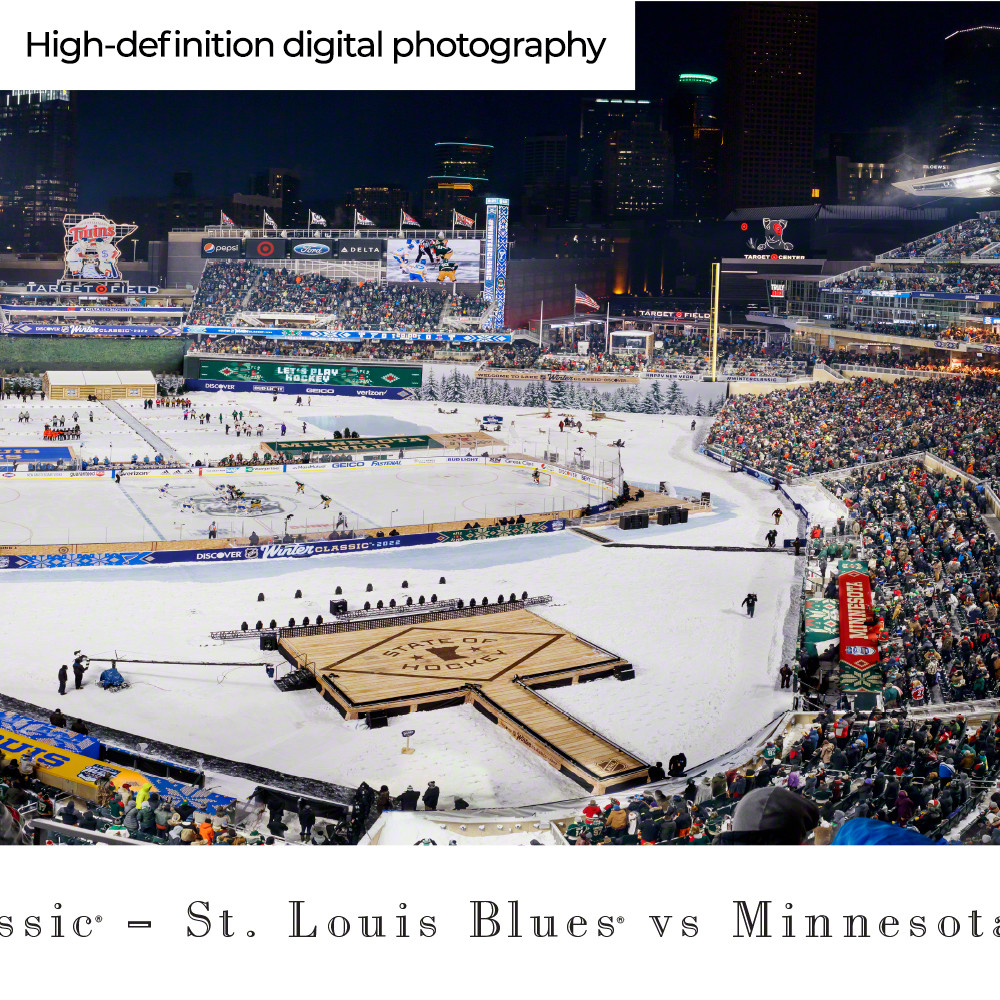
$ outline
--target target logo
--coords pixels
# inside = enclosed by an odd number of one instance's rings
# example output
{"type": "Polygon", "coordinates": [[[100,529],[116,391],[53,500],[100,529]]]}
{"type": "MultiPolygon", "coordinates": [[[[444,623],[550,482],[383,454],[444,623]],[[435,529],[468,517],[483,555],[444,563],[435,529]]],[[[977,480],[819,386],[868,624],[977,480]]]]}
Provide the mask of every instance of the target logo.
{"type": "Polygon", "coordinates": [[[257,244],[257,253],[260,257],[265,258],[273,256],[276,249],[274,244],[269,241],[263,241],[257,244]]]}

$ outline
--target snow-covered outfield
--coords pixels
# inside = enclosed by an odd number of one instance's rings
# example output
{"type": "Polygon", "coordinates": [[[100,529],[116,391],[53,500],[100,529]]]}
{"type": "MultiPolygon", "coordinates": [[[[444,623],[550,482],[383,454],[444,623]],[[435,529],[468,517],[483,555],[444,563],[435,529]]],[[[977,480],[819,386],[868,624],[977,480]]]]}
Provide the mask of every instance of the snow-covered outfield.
{"type": "MultiPolygon", "coordinates": [[[[442,806],[458,793],[476,806],[529,804],[579,795],[581,790],[467,706],[393,719],[388,728],[371,731],[343,720],[312,691],[280,694],[260,666],[179,666],[124,664],[132,688],[110,697],[92,685],[59,699],[55,672],[79,647],[89,654],[176,660],[282,662],[252,642],[220,643],[209,638],[213,629],[238,628],[242,620],[328,615],[328,601],[339,584],[352,607],[362,603],[369,581],[382,600],[413,594],[470,597],[525,590],[554,596],[538,613],[632,661],[637,678],[624,684],[609,679],[546,692],[555,703],[649,761],[683,750],[694,764],[737,744],[790,704],[776,683],[797,564],[790,554],[608,548],[568,531],[549,535],[264,563],[181,565],[167,568],[19,571],[0,575],[0,593],[9,627],[0,691],[28,701],[169,743],[340,783],[387,783],[394,794],[433,778],[442,788],[442,806]],[[755,619],[746,619],[739,602],[751,589],[760,596],[755,619]],[[401,755],[403,728],[415,728],[414,755],[401,755]]],[[[771,490],[694,452],[690,418],[628,415],[598,433],[623,438],[622,460],[629,482],[654,484],[664,479],[677,494],[711,492],[714,511],[680,525],[629,533],[605,532],[609,540],[696,545],[760,546],[777,504],[785,511],[779,536],[795,533],[793,512],[771,490]]],[[[365,418],[383,422],[373,433],[394,433],[400,421],[440,431],[469,430],[478,407],[460,407],[456,415],[437,414],[437,404],[331,399],[313,402],[314,415],[339,418],[366,434],[365,418]]],[[[527,437],[550,422],[509,411],[527,437]]]]}

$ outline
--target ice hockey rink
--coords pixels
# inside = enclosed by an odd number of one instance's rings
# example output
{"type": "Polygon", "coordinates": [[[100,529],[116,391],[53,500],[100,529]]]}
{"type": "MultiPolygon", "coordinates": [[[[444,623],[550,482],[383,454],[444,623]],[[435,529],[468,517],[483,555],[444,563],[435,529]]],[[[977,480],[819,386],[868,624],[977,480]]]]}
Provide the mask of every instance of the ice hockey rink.
{"type": "Polygon", "coordinates": [[[429,465],[380,468],[353,468],[283,472],[193,477],[148,476],[138,477],[0,481],[0,545],[171,540],[207,537],[210,523],[215,522],[220,537],[281,534],[286,530],[293,532],[334,530],[342,513],[350,530],[455,521],[558,511],[606,499],[606,491],[557,475],[537,485],[525,469],[442,462],[429,465]],[[222,482],[238,487],[245,495],[238,500],[228,498],[222,482]],[[331,498],[327,508],[323,496],[331,498]]]}

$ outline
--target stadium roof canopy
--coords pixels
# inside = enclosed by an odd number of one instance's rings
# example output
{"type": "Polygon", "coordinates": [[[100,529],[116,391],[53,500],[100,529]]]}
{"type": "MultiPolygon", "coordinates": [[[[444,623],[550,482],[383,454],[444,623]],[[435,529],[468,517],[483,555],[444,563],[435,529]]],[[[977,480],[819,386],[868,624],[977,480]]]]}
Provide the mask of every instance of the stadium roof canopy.
{"type": "Polygon", "coordinates": [[[960,198],[995,197],[1000,196],[1000,161],[978,166],[935,174],[927,177],[894,182],[893,186],[909,194],[919,196],[955,197],[960,198]]]}

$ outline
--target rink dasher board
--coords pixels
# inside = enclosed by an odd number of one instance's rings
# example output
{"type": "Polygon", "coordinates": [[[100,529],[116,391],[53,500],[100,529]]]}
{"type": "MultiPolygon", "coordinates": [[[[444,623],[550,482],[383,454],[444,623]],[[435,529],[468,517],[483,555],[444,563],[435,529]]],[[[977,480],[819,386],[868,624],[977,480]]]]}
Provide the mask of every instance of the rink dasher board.
{"type": "Polygon", "coordinates": [[[276,559],[297,559],[315,556],[387,550],[398,548],[463,541],[477,541],[563,531],[567,525],[564,519],[557,518],[547,521],[477,529],[419,533],[378,538],[368,537],[352,539],[268,544],[217,549],[184,549],[86,553],[51,553],[32,555],[0,555],[0,569],[60,569],[157,566],[173,564],[215,562],[260,562],[276,559]]]}
{"type": "Polygon", "coordinates": [[[574,470],[538,461],[477,456],[441,456],[432,458],[411,458],[346,462],[256,466],[180,468],[158,468],[115,471],[114,476],[111,470],[12,472],[0,473],[0,481],[9,480],[14,481],[68,479],[103,479],[110,482],[126,479],[163,479],[244,475],[293,474],[368,468],[412,467],[455,464],[475,464],[525,470],[537,470],[562,477],[578,483],[611,491],[615,488],[608,481],[574,470]]]}

